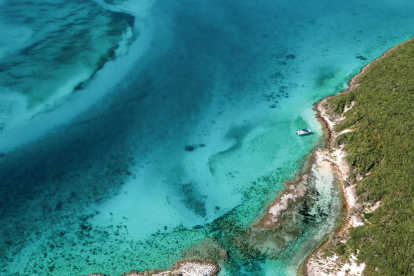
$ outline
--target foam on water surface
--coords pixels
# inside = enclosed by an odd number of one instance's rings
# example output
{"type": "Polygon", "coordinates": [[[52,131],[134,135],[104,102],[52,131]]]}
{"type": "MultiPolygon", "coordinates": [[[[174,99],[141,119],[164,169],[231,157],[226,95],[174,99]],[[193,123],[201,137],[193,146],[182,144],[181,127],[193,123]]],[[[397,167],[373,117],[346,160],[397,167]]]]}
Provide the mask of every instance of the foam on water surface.
{"type": "MultiPolygon", "coordinates": [[[[122,30],[122,20],[110,23],[106,20],[123,11],[135,16],[133,29],[123,31],[111,45],[122,43],[114,60],[107,62],[93,77],[73,93],[68,88],[53,109],[24,118],[26,94],[11,82],[2,89],[1,120],[12,122],[0,134],[0,185],[0,215],[2,230],[0,272],[4,275],[36,274],[83,275],[99,271],[109,275],[117,275],[132,269],[167,268],[189,247],[211,237],[230,253],[230,261],[223,266],[222,275],[293,275],[304,256],[334,227],[338,212],[338,199],[331,172],[312,167],[313,180],[309,185],[321,195],[308,198],[312,204],[296,207],[285,227],[293,231],[269,233],[276,239],[261,243],[261,236],[246,236],[244,230],[253,224],[283,188],[283,182],[293,177],[303,164],[304,157],[321,142],[322,128],[313,116],[312,104],[323,97],[342,90],[350,76],[389,47],[412,36],[413,4],[408,1],[374,3],[354,1],[339,4],[331,1],[197,1],[111,1],[81,2],[75,23],[65,27],[73,31],[91,27],[86,15],[88,10],[100,10],[99,28],[94,30],[95,36],[105,33],[108,25],[122,30]],[[299,137],[294,133],[301,128],[312,128],[314,135],[299,137]]],[[[50,76],[58,85],[46,93],[57,95],[64,84],[88,74],[77,68],[66,81],[50,76]]],[[[13,69],[28,82],[49,83],[18,66],[13,69]]],[[[52,8],[59,8],[62,15],[74,7],[39,1],[30,5],[49,3],[47,19],[52,8]]],[[[11,52],[37,40],[28,32],[11,52]]],[[[21,2],[16,9],[11,4],[12,14],[21,13],[36,21],[21,2]]],[[[76,54],[86,58],[96,55],[83,48],[76,54]]],[[[47,46],[55,50],[63,45],[53,40],[47,46]]],[[[50,24],[61,33],[64,25],[50,24]]],[[[28,56],[15,56],[16,60],[27,60],[28,56]]],[[[53,97],[45,99],[46,106],[53,97]]]]}

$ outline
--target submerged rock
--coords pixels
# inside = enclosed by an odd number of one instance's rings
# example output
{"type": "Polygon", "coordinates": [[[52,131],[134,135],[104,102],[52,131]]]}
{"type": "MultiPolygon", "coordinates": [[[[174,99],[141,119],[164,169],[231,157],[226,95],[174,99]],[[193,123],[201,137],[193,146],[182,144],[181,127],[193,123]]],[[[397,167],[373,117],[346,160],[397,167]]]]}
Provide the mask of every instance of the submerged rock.
{"type": "Polygon", "coordinates": [[[196,148],[195,147],[190,145],[186,145],[185,148],[186,151],[192,151],[196,148]]]}
{"type": "Polygon", "coordinates": [[[219,261],[228,260],[228,253],[222,246],[218,241],[212,238],[208,238],[198,243],[193,245],[181,253],[182,259],[189,261],[195,261],[213,263],[218,263],[219,261]]]}
{"type": "Polygon", "coordinates": [[[357,55],[356,58],[362,60],[367,60],[367,58],[361,55],[357,55]]]}

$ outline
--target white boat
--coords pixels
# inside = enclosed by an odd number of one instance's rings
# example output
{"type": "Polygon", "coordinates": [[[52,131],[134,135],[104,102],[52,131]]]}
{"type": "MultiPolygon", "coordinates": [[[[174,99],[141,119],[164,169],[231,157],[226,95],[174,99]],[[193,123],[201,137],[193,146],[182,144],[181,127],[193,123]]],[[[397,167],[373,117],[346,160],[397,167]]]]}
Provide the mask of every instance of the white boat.
{"type": "Polygon", "coordinates": [[[312,133],[313,132],[309,129],[302,129],[302,130],[295,132],[298,134],[296,135],[302,136],[307,135],[312,133]]]}

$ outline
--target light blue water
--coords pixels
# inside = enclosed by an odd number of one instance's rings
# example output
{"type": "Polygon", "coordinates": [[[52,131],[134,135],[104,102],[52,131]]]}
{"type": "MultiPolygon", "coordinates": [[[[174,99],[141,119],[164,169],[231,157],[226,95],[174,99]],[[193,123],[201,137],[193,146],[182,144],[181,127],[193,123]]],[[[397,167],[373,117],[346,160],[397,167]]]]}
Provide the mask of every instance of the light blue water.
{"type": "Polygon", "coordinates": [[[223,266],[222,275],[291,275],[309,250],[332,228],[337,215],[338,201],[331,177],[314,172],[316,180],[308,184],[314,190],[309,196],[310,211],[302,204],[290,216],[282,230],[259,235],[245,231],[284,187],[282,183],[294,176],[301,166],[304,158],[321,140],[321,128],[314,117],[312,103],[344,88],[347,80],[365,64],[390,47],[414,35],[414,4],[410,1],[269,1],[201,0],[155,1],[57,1],[0,1],[0,63],[0,190],[0,214],[1,226],[0,274],[5,275],[86,275],[96,270],[113,276],[132,269],[166,268],[179,259],[182,251],[208,237],[212,237],[230,253],[230,260],[223,266]],[[295,130],[310,127],[316,135],[297,138],[295,130]],[[325,194],[320,183],[330,188],[325,194]],[[312,214],[313,220],[307,220],[307,214],[312,214]]]}

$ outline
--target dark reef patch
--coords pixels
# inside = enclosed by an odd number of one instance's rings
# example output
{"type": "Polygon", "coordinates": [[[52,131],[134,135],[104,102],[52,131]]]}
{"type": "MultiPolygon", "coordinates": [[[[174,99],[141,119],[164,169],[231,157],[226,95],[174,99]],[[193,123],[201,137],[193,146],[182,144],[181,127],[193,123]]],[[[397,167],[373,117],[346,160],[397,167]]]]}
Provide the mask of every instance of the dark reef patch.
{"type": "Polygon", "coordinates": [[[182,184],[178,185],[182,194],[185,198],[182,200],[186,207],[193,211],[193,212],[199,216],[204,217],[207,215],[207,212],[205,204],[206,204],[206,196],[200,194],[195,188],[194,184],[190,183],[186,184],[182,184]]]}
{"type": "Polygon", "coordinates": [[[321,87],[327,84],[328,81],[336,77],[333,68],[327,67],[325,67],[320,69],[319,73],[316,78],[315,83],[316,81],[316,87],[321,87]]]}

